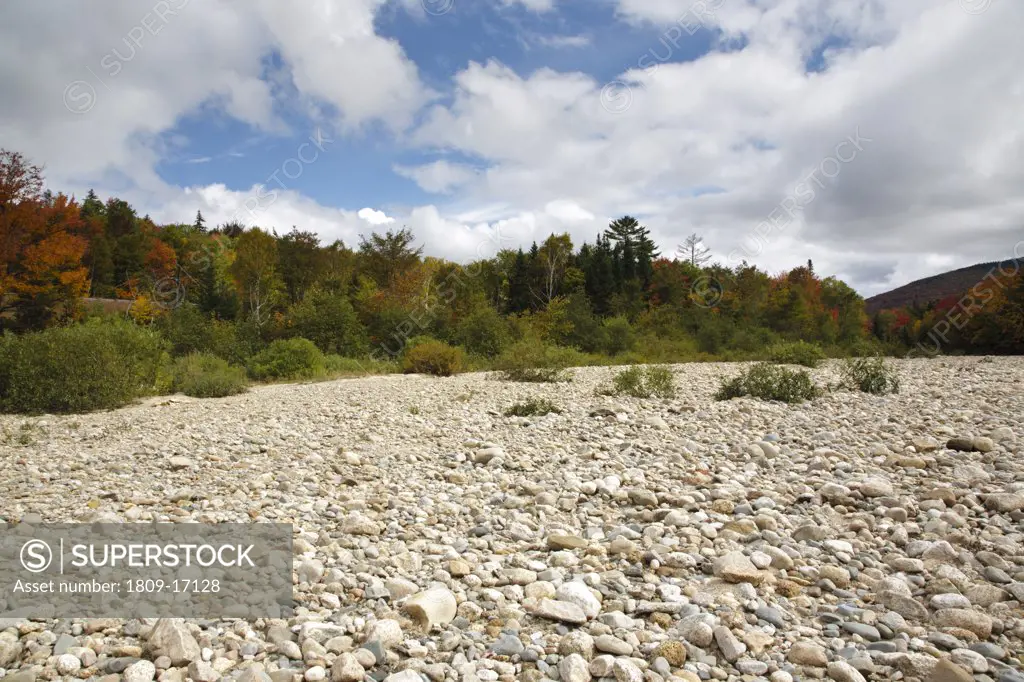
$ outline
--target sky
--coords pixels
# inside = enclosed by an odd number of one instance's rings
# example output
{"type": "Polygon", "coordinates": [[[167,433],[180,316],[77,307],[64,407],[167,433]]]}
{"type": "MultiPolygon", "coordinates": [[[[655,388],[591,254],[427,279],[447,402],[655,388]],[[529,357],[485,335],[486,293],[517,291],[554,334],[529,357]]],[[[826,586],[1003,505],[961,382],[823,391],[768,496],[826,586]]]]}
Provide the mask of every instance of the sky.
{"type": "Polygon", "coordinates": [[[650,229],[664,256],[672,257],[688,234],[699,233],[717,261],[730,267],[746,260],[774,274],[812,260],[818,273],[840,276],[866,297],[941,271],[1012,256],[1024,233],[1024,45],[1024,1],[1004,0],[312,0],[158,0],[37,0],[0,4],[0,144],[44,166],[48,187],[81,197],[91,188],[102,197],[119,196],[158,223],[191,222],[200,209],[210,225],[234,220],[287,233],[293,226],[353,245],[370,232],[409,227],[429,254],[465,262],[566,232],[577,245],[594,239],[614,217],[633,214],[650,229]]]}

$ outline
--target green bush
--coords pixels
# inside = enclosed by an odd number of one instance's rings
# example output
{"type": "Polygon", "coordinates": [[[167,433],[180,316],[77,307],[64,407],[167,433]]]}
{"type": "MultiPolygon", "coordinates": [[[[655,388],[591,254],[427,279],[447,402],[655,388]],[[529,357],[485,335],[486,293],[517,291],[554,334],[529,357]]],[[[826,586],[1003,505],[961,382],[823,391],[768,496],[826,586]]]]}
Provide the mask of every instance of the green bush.
{"type": "Polygon", "coordinates": [[[794,403],[810,400],[820,395],[821,391],[813,382],[806,370],[792,370],[785,367],[768,363],[758,363],[740,375],[723,381],[715,397],[719,400],[727,400],[738,397],[749,396],[763,400],[794,403]]]}
{"type": "Polygon", "coordinates": [[[611,387],[603,393],[614,395],[624,395],[639,398],[671,398],[676,395],[675,376],[669,368],[660,366],[650,366],[644,367],[634,366],[622,370],[614,375],[611,387]]]}
{"type": "Polygon", "coordinates": [[[847,350],[847,355],[851,357],[872,357],[886,355],[886,350],[883,344],[874,339],[861,339],[851,344],[847,350]]]}
{"type": "Polygon", "coordinates": [[[413,339],[406,347],[402,364],[404,373],[430,374],[436,376],[451,376],[459,373],[463,370],[464,358],[463,351],[459,348],[435,339],[413,339]]]}
{"type": "Polygon", "coordinates": [[[223,359],[214,355],[203,353],[194,353],[176,360],[174,368],[173,390],[189,396],[203,398],[223,397],[243,393],[247,387],[247,376],[244,368],[231,365],[223,359]]]}
{"type": "Polygon", "coordinates": [[[550,413],[561,414],[562,410],[547,399],[539,398],[535,398],[521,403],[517,403],[513,405],[504,412],[505,416],[529,417],[532,416],[543,416],[550,413]]]}
{"type": "Polygon", "coordinates": [[[782,343],[769,348],[768,358],[772,363],[800,365],[812,368],[818,367],[826,358],[824,351],[818,345],[802,341],[782,343]]]}
{"type": "Polygon", "coordinates": [[[198,309],[195,305],[186,303],[159,317],[154,326],[169,343],[171,354],[177,357],[199,352],[205,352],[211,350],[213,332],[211,318],[198,309]]]}
{"type": "Polygon", "coordinates": [[[900,383],[897,371],[881,357],[872,358],[854,358],[846,360],[841,370],[840,388],[880,395],[900,392],[900,383]]]}
{"type": "Polygon", "coordinates": [[[453,337],[453,341],[466,349],[469,353],[489,358],[495,357],[501,353],[509,343],[510,335],[507,322],[497,311],[487,305],[478,308],[460,321],[456,327],[453,337]]]}
{"type": "Polygon", "coordinates": [[[636,335],[629,321],[623,316],[606,319],[603,324],[604,336],[604,351],[612,356],[633,350],[636,344],[636,335]]]}
{"type": "Polygon", "coordinates": [[[324,355],[311,341],[301,338],[293,338],[275,341],[251,358],[248,368],[250,374],[254,379],[261,380],[308,379],[320,377],[326,373],[326,361],[324,355]]]}
{"type": "Polygon", "coordinates": [[[54,328],[18,336],[6,335],[0,338],[0,410],[7,412],[38,413],[42,412],[63,413],[108,409],[125,405],[140,397],[156,393],[162,365],[166,362],[165,342],[156,332],[121,320],[95,320],[74,326],[54,328]]]}
{"type": "Polygon", "coordinates": [[[307,293],[303,301],[291,307],[285,319],[286,335],[304,338],[311,341],[323,352],[356,357],[366,352],[368,341],[365,328],[359,320],[353,307],[346,296],[318,288],[314,288],[307,293]]]}
{"type": "Polygon", "coordinates": [[[535,340],[525,339],[515,343],[499,356],[495,365],[502,379],[517,382],[556,382],[570,380],[572,375],[566,370],[575,358],[579,357],[579,353],[568,349],[541,343],[535,340]]]}

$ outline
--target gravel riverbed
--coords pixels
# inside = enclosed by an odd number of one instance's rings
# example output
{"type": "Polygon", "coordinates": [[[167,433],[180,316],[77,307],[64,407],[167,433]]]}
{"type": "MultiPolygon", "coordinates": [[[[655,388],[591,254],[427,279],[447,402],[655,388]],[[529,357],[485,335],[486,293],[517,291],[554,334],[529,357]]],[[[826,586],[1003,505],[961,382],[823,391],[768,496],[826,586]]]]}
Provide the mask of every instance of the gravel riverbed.
{"type": "MultiPolygon", "coordinates": [[[[643,400],[596,395],[615,369],[579,368],[572,383],[531,385],[502,382],[480,373],[455,377],[383,376],[315,384],[263,386],[231,399],[195,400],[177,396],[110,412],[56,417],[0,416],[0,518],[6,522],[109,521],[273,522],[294,524],[294,616],[280,619],[0,620],[0,674],[9,682],[55,679],[282,682],[586,680],[887,680],[1024,682],[1024,358],[946,358],[896,362],[903,384],[901,394],[882,397],[836,391],[805,405],[712,400],[720,378],[738,372],[740,364],[676,365],[679,398],[643,400]],[[504,417],[507,407],[533,397],[546,397],[564,411],[542,417],[504,417]]],[[[812,371],[822,385],[836,379],[836,364],[812,371]]]]}

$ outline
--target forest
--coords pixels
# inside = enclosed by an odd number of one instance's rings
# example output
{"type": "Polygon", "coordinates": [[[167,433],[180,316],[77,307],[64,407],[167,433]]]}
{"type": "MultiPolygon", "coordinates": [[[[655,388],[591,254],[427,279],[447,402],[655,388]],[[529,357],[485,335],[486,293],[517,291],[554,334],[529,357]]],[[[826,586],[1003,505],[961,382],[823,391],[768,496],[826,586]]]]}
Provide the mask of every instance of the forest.
{"type": "Polygon", "coordinates": [[[275,342],[304,338],[325,356],[353,359],[359,367],[380,368],[402,362],[410,347],[427,340],[459,350],[465,368],[486,369],[517,343],[535,349],[564,349],[579,363],[632,363],[759,358],[776,344],[793,340],[816,344],[828,355],[964,352],[1020,352],[1023,290],[1020,273],[999,272],[966,297],[918,310],[881,311],[869,320],[861,296],[836,277],[820,277],[811,263],[773,275],[746,263],[730,268],[717,263],[696,234],[670,254],[662,252],[636,217],[621,216],[591,242],[575,245],[567,234],[552,234],[527,249],[501,250],[493,257],[460,264],[429,256],[405,227],[362,236],[356,244],[322,243],[316,234],[294,226],[287,231],[236,224],[208,225],[199,211],[190,223],[158,225],[116,196],[102,200],[91,191],[81,200],[45,189],[42,169],[17,152],[0,151],[0,330],[15,334],[40,333],[115,314],[158,335],[173,358],[203,352],[242,367],[275,342]],[[969,315],[954,315],[967,304],[969,315]]]}

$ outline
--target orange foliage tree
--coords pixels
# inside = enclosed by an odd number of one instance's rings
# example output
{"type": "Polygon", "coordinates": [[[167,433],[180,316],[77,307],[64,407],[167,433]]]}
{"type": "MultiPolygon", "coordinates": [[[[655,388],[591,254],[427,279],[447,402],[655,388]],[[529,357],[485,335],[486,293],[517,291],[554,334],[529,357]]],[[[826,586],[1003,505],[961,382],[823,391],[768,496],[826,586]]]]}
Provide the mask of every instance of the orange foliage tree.
{"type": "Polygon", "coordinates": [[[42,169],[30,163],[19,153],[0,150],[0,314],[6,313],[0,324],[25,329],[35,329],[73,318],[77,313],[79,300],[89,288],[88,270],[81,264],[89,243],[83,233],[85,227],[76,202],[62,194],[55,196],[42,193],[42,169]]]}

